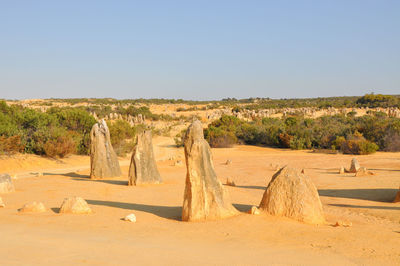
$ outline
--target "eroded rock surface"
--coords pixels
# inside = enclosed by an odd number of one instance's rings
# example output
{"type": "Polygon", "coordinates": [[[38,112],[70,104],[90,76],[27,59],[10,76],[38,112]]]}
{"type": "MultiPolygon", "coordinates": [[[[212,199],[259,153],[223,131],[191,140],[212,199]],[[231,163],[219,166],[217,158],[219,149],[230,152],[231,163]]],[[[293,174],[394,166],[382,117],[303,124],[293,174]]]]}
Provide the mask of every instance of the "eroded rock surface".
{"type": "Polygon", "coordinates": [[[19,208],[19,212],[24,213],[42,213],[47,211],[47,210],[42,202],[38,202],[34,201],[35,202],[28,203],[24,205],[20,210],[19,208]]]}
{"type": "Polygon", "coordinates": [[[79,197],[71,197],[69,198],[65,198],[60,208],[59,213],[63,213],[82,214],[87,214],[92,213],[91,209],[83,198],[79,197]]]}
{"type": "Polygon", "coordinates": [[[238,213],[231,203],[228,195],[217,177],[214,169],[210,147],[204,139],[203,130],[200,121],[194,121],[187,130],[184,142],[187,172],[182,213],[182,221],[213,220],[232,216],[238,213]]]}
{"type": "Polygon", "coordinates": [[[15,190],[14,186],[12,182],[12,180],[9,174],[0,174],[0,193],[5,193],[14,192],[15,190]]]}
{"type": "Polygon", "coordinates": [[[303,222],[313,224],[323,224],[325,221],[321,202],[316,188],[310,178],[293,168],[285,166],[276,173],[275,173],[264,194],[261,202],[259,208],[262,211],[268,212],[269,214],[279,216],[285,216],[303,222]]]}
{"type": "Polygon", "coordinates": [[[110,137],[110,133],[107,125],[104,119],[94,125],[92,129],[90,134],[91,138],[90,151],[91,171],[90,176],[93,179],[99,179],[111,177],[117,177],[121,175],[120,167],[117,156],[111,144],[110,137]]]}
{"type": "Polygon", "coordinates": [[[346,172],[351,173],[358,173],[356,172],[360,169],[360,165],[357,159],[355,158],[353,158],[351,162],[351,165],[349,169],[346,169],[346,172]]]}
{"type": "Polygon", "coordinates": [[[129,170],[129,185],[152,184],[157,184],[162,183],[162,179],[160,175],[157,167],[153,149],[152,140],[152,135],[150,130],[147,130],[136,135],[136,143],[134,147],[129,170]]]}

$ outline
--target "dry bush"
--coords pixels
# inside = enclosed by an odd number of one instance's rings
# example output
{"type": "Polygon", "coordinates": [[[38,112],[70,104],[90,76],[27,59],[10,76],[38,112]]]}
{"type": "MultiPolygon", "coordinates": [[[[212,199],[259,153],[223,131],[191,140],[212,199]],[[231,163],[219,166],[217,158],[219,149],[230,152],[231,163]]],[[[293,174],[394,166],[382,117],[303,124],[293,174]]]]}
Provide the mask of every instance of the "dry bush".
{"type": "Polygon", "coordinates": [[[285,148],[290,148],[290,144],[293,137],[286,133],[280,133],[279,136],[279,141],[281,146],[285,148]]]}
{"type": "Polygon", "coordinates": [[[400,135],[398,132],[390,131],[385,135],[384,139],[384,143],[385,149],[383,150],[390,152],[399,152],[400,150],[400,135]]]}
{"type": "Polygon", "coordinates": [[[44,151],[46,155],[47,156],[53,158],[63,158],[68,155],[76,152],[76,144],[72,138],[73,137],[66,135],[68,136],[60,136],[55,139],[48,140],[44,145],[44,151]]]}
{"type": "Polygon", "coordinates": [[[233,146],[237,141],[236,138],[235,138],[228,134],[228,135],[221,136],[210,138],[209,143],[211,147],[216,148],[229,148],[233,146]]]}
{"type": "Polygon", "coordinates": [[[25,147],[26,146],[21,143],[21,137],[17,135],[15,136],[8,137],[4,136],[0,136],[0,153],[9,155],[12,154],[23,152],[25,147]]]}

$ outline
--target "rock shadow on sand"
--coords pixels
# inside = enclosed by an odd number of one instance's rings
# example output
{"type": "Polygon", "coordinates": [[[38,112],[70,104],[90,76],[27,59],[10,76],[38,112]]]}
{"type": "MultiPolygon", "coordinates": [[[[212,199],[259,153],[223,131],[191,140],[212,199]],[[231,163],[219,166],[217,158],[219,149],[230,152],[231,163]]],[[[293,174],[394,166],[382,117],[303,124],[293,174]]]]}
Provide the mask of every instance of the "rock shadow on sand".
{"type": "Polygon", "coordinates": [[[352,208],[369,209],[373,209],[390,210],[400,210],[400,207],[390,206],[364,206],[358,205],[340,204],[328,204],[331,206],[339,207],[352,208]]]}
{"type": "Polygon", "coordinates": [[[72,178],[72,180],[77,181],[97,182],[109,184],[115,185],[119,185],[128,186],[128,181],[126,180],[117,180],[99,179],[91,179],[88,177],[86,178],[72,178]]]}
{"type": "MultiPolygon", "coordinates": [[[[251,189],[256,189],[265,190],[266,188],[266,186],[245,186],[235,185],[234,187],[240,188],[251,189]]],[[[224,186],[229,186],[231,185],[224,184],[224,186]]]]}
{"type": "Polygon", "coordinates": [[[92,205],[105,206],[123,209],[130,210],[138,211],[147,212],[166,219],[181,221],[182,206],[167,206],[151,205],[132,203],[120,202],[110,201],[94,200],[86,199],[87,203],[92,205]]]}
{"type": "Polygon", "coordinates": [[[376,189],[322,189],[318,190],[320,196],[343,198],[355,199],[372,201],[381,202],[393,202],[398,189],[386,189],[388,188],[381,189],[376,189]]]}

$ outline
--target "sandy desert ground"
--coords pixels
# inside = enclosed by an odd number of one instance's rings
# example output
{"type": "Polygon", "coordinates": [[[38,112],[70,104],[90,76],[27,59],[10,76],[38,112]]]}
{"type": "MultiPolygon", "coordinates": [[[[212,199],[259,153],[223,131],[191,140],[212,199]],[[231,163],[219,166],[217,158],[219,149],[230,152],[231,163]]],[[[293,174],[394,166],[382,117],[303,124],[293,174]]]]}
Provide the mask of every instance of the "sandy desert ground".
{"type": "Polygon", "coordinates": [[[374,172],[374,176],[356,177],[352,174],[337,174],[340,166],[348,167],[353,156],[313,153],[309,151],[296,151],[250,146],[238,146],[228,149],[213,149],[214,163],[219,178],[224,184],[227,177],[233,179],[237,187],[226,186],[232,201],[241,214],[224,220],[192,223],[180,221],[186,170],[185,166],[175,166],[170,157],[180,158],[184,162],[183,149],[174,148],[172,138],[159,137],[154,140],[157,163],[164,181],[162,185],[127,187],[127,176],[129,158],[120,159],[124,176],[116,179],[98,180],[89,180],[89,157],[75,156],[57,161],[34,156],[22,155],[0,160],[0,171],[18,175],[14,182],[17,192],[1,195],[7,207],[0,209],[0,265],[155,265],[372,265],[400,265],[400,203],[391,203],[400,185],[400,153],[378,153],[366,156],[357,156],[359,163],[374,172]],[[266,186],[275,171],[271,165],[282,165],[289,164],[302,169],[311,177],[319,191],[328,224],[320,226],[303,224],[286,218],[267,215],[252,215],[245,213],[254,205],[258,205],[266,186]],[[64,198],[69,196],[80,196],[86,200],[95,213],[87,215],[61,215],[58,210],[64,198]],[[42,201],[49,210],[41,214],[21,214],[16,210],[31,201],[42,201]],[[137,218],[137,223],[124,222],[120,219],[133,212],[137,218]],[[353,223],[351,227],[332,226],[339,220],[353,223]],[[227,159],[233,160],[231,165],[224,165],[227,159]],[[36,176],[35,172],[42,172],[43,176],[36,176]]]}

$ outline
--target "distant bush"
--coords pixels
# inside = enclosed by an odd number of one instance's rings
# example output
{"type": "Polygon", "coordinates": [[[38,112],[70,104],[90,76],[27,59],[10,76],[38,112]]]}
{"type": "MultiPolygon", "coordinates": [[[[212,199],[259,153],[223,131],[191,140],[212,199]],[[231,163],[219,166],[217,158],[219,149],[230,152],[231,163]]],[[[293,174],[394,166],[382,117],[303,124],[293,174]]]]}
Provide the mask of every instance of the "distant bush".
{"type": "Polygon", "coordinates": [[[60,136],[54,139],[51,139],[46,142],[43,147],[45,155],[52,158],[63,158],[68,155],[76,152],[76,144],[72,137],[67,135],[63,136],[60,136]]]}
{"type": "Polygon", "coordinates": [[[384,150],[390,152],[400,152],[400,133],[393,130],[391,130],[387,132],[384,137],[384,143],[385,147],[384,150]]]}
{"type": "Polygon", "coordinates": [[[129,123],[123,120],[118,120],[111,122],[112,121],[107,121],[108,126],[110,131],[111,144],[112,144],[114,149],[118,156],[124,156],[128,153],[132,152],[133,147],[134,143],[133,139],[136,133],[136,128],[131,126],[129,123]]]}
{"type": "Polygon", "coordinates": [[[265,118],[251,122],[242,121],[232,116],[224,116],[210,124],[204,133],[206,139],[212,147],[228,147],[235,143],[242,143],[275,147],[297,149],[329,149],[340,150],[345,153],[358,154],[369,154],[379,150],[390,150],[386,147],[396,147],[397,144],[397,132],[400,135],[400,119],[383,116],[368,115],[359,117],[340,115],[319,117],[315,119],[305,118],[301,116],[291,116],[283,118],[265,118]],[[396,133],[389,135],[388,129],[396,133]]]}
{"type": "Polygon", "coordinates": [[[204,132],[205,138],[209,143],[211,147],[221,148],[226,147],[230,147],[235,144],[238,140],[237,135],[240,128],[241,122],[237,117],[231,116],[223,115],[220,119],[213,122],[209,126],[204,132]]]}
{"type": "Polygon", "coordinates": [[[373,94],[367,94],[357,100],[356,103],[357,104],[361,106],[374,108],[377,107],[390,107],[395,106],[399,103],[398,99],[391,95],[373,94]]]}
{"type": "Polygon", "coordinates": [[[367,140],[362,136],[362,134],[356,131],[354,134],[348,136],[346,140],[347,141],[342,142],[341,147],[341,151],[345,154],[365,155],[373,153],[377,151],[379,147],[374,143],[367,140]]]}

